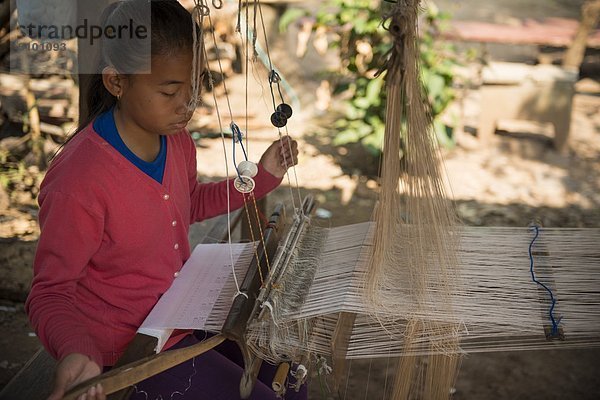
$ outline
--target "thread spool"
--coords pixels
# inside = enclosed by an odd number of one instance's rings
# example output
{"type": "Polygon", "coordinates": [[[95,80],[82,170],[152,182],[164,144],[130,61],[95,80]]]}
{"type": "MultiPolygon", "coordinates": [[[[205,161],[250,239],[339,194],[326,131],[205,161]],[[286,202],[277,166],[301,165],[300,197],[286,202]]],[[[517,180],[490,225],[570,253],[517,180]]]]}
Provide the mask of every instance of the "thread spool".
{"type": "Polygon", "coordinates": [[[237,169],[238,173],[238,177],[234,178],[234,186],[239,192],[244,193],[249,193],[253,191],[255,187],[255,182],[252,178],[256,176],[258,172],[258,167],[256,163],[246,160],[239,163],[237,169]]]}
{"type": "Polygon", "coordinates": [[[296,380],[297,378],[297,383],[302,384],[303,384],[307,376],[307,369],[303,364],[299,364],[296,370],[295,374],[296,380]]]}
{"type": "Polygon", "coordinates": [[[285,362],[280,364],[273,379],[272,388],[279,396],[283,396],[285,393],[285,384],[287,376],[289,372],[290,367],[289,363],[285,362]]]}
{"type": "Polygon", "coordinates": [[[238,171],[241,176],[249,177],[252,178],[256,176],[258,172],[258,168],[256,163],[249,161],[246,160],[241,162],[238,165],[238,171]]]}
{"type": "Polygon", "coordinates": [[[241,193],[249,193],[253,191],[255,187],[255,181],[250,177],[246,176],[242,176],[240,177],[236,177],[234,180],[234,185],[235,189],[241,193]]]}

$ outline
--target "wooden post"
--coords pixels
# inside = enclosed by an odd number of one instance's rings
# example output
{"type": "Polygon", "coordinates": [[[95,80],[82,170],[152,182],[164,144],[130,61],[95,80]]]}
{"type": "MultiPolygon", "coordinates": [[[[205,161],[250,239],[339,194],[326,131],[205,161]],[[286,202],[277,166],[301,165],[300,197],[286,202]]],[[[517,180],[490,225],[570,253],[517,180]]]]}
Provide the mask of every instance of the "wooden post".
{"type": "Polygon", "coordinates": [[[339,391],[341,383],[346,376],[346,372],[348,368],[346,357],[352,332],[352,328],[356,319],[356,313],[340,312],[338,318],[337,324],[333,334],[331,346],[332,350],[333,372],[333,379],[334,391],[341,395],[339,391]]]}
{"type": "Polygon", "coordinates": [[[581,9],[581,21],[574,39],[571,45],[565,55],[563,61],[563,66],[566,68],[572,68],[578,70],[584,58],[587,45],[587,40],[589,35],[600,19],[600,0],[592,0],[584,3],[581,9]]]}

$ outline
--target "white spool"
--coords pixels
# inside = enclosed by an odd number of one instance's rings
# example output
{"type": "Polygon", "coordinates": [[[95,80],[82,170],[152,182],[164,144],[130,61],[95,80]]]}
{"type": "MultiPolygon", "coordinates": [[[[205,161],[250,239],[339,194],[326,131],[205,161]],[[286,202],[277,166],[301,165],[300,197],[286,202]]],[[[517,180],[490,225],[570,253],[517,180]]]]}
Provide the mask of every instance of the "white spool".
{"type": "Polygon", "coordinates": [[[249,161],[243,161],[238,164],[238,170],[240,175],[245,177],[249,177],[252,178],[256,176],[258,172],[258,168],[256,163],[249,161]]]}
{"type": "Polygon", "coordinates": [[[251,177],[243,175],[241,175],[241,180],[239,176],[234,179],[234,187],[241,193],[249,193],[253,191],[255,187],[255,182],[251,177]]]}

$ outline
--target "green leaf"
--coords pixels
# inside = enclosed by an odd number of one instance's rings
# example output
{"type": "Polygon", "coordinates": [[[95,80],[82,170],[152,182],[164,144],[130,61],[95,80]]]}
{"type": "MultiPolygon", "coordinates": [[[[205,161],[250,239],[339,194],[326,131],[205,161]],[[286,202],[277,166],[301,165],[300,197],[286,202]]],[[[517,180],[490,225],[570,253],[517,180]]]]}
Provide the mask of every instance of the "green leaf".
{"type": "Polygon", "coordinates": [[[383,145],[384,130],[382,126],[382,128],[376,130],[370,135],[363,138],[361,142],[372,155],[377,156],[381,154],[383,145]]]}
{"type": "Polygon", "coordinates": [[[456,145],[453,135],[453,130],[451,127],[444,125],[439,119],[435,119],[433,125],[434,131],[440,145],[446,148],[452,148],[456,145]]]}
{"type": "Polygon", "coordinates": [[[380,104],[381,95],[382,95],[381,91],[383,84],[383,79],[379,78],[375,78],[370,81],[367,85],[365,97],[370,104],[376,105],[380,104]]]}
{"type": "Polygon", "coordinates": [[[351,129],[343,131],[342,131],[335,136],[333,140],[333,144],[337,146],[340,145],[356,142],[360,140],[360,138],[359,133],[354,130],[349,130],[351,129]]]}
{"type": "Polygon", "coordinates": [[[353,100],[353,105],[361,109],[365,109],[365,110],[371,106],[371,103],[368,98],[364,97],[358,97],[353,100]]]}
{"type": "Polygon", "coordinates": [[[435,99],[440,97],[445,87],[445,80],[441,76],[437,75],[430,75],[427,80],[426,85],[428,93],[430,99],[435,99]]]}
{"type": "Polygon", "coordinates": [[[346,113],[346,117],[350,120],[356,120],[364,118],[365,114],[365,110],[354,106],[355,105],[349,104],[346,113]]]}

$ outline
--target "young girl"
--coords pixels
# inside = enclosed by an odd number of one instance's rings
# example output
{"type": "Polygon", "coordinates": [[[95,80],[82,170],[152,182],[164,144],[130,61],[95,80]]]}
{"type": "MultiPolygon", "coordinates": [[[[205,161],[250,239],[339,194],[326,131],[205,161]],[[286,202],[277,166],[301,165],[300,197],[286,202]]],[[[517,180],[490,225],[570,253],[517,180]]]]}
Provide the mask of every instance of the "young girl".
{"type": "MultiPolygon", "coordinates": [[[[39,198],[41,234],[34,263],[34,278],[26,306],[31,322],[44,346],[58,361],[55,384],[51,399],[60,399],[68,388],[99,374],[117,361],[156,302],[170,286],[190,254],[188,231],[191,223],[225,213],[227,209],[227,185],[230,191],[232,209],[242,207],[244,199],[230,181],[202,184],[197,181],[195,145],[185,127],[190,118],[193,27],[190,14],[175,0],[152,1],[130,0],[112,4],[103,17],[105,26],[119,26],[138,20],[141,7],[151,7],[151,69],[125,74],[121,71],[132,71],[144,61],[144,48],[131,41],[124,44],[104,43],[100,73],[92,78],[88,102],[90,115],[53,161],[42,184],[39,198]]],[[[176,398],[202,399],[239,399],[238,387],[242,369],[234,347],[230,343],[136,385],[135,399],[171,398],[174,392],[182,395],[176,398]]],[[[259,199],[279,185],[287,167],[297,162],[297,143],[289,140],[273,142],[260,159],[254,194],[259,199]]],[[[256,399],[274,399],[275,395],[269,387],[273,368],[262,371],[252,396],[256,399]]],[[[164,348],[188,346],[201,340],[187,331],[175,331],[164,348]]],[[[98,385],[83,396],[89,400],[106,398],[98,385]]],[[[304,389],[299,394],[291,390],[289,398],[306,398],[304,389]]]]}

